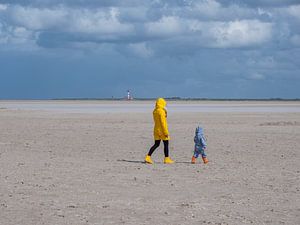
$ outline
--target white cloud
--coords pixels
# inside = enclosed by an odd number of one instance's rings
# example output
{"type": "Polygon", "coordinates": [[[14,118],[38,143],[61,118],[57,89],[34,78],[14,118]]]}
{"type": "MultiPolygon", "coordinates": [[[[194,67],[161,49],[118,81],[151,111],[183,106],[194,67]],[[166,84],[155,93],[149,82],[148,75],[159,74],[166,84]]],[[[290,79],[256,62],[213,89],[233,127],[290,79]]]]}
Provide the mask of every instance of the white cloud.
{"type": "Polygon", "coordinates": [[[272,13],[269,11],[262,8],[259,8],[257,9],[258,15],[263,16],[265,15],[269,17],[270,19],[272,17],[272,13]]]}
{"type": "Polygon", "coordinates": [[[249,47],[255,45],[259,45],[271,39],[272,35],[272,23],[261,22],[257,20],[240,20],[242,21],[235,20],[237,21],[221,22],[209,22],[205,23],[196,21],[191,25],[191,29],[195,31],[202,31],[202,36],[207,43],[208,47],[225,48],[245,47],[249,47]]]}
{"type": "Polygon", "coordinates": [[[25,28],[23,27],[16,27],[12,29],[12,34],[14,38],[14,42],[17,43],[26,43],[27,41],[32,39],[33,35],[33,33],[25,28]]]}
{"type": "Polygon", "coordinates": [[[289,7],[288,6],[287,12],[291,15],[298,19],[300,19],[300,5],[293,5],[289,7]]]}
{"type": "Polygon", "coordinates": [[[118,20],[119,12],[117,8],[112,8],[107,11],[97,11],[92,13],[88,10],[84,11],[76,11],[71,13],[72,22],[67,30],[74,32],[90,33],[107,34],[128,34],[134,32],[134,26],[130,24],[123,24],[118,20]]]}
{"type": "Polygon", "coordinates": [[[222,10],[222,7],[220,3],[214,0],[201,0],[203,1],[196,2],[194,6],[193,5],[194,10],[198,12],[201,15],[208,16],[210,17],[217,16],[219,12],[220,14],[220,10],[222,10]]]}
{"type": "Polygon", "coordinates": [[[144,6],[137,6],[133,7],[128,7],[118,8],[119,12],[118,18],[119,17],[121,21],[136,22],[144,22],[148,20],[147,16],[148,10],[148,8],[144,6]]]}
{"type": "Polygon", "coordinates": [[[169,16],[164,16],[159,20],[154,22],[146,23],[145,26],[146,33],[151,36],[153,35],[154,36],[171,37],[175,35],[181,34],[183,31],[183,27],[180,18],[169,16]]]}
{"type": "Polygon", "coordinates": [[[172,13],[178,13],[186,18],[195,18],[203,20],[224,21],[231,21],[237,19],[242,20],[251,19],[255,17],[259,17],[264,16],[268,14],[267,10],[252,8],[246,7],[246,5],[237,4],[231,3],[233,4],[222,5],[220,1],[210,0],[212,1],[206,0],[198,1],[192,4],[191,6],[183,8],[178,8],[172,13]]]}
{"type": "MultiPolygon", "coordinates": [[[[198,0],[200,1],[170,2],[162,1],[156,4],[144,3],[139,4],[135,7],[128,7],[127,3],[120,1],[115,2],[115,7],[80,7],[71,7],[71,3],[46,5],[42,7],[36,4],[17,5],[13,4],[5,5],[0,3],[0,18],[13,27],[23,27],[27,30],[35,33],[40,32],[40,38],[38,43],[44,46],[58,46],[62,41],[64,47],[66,42],[116,43],[133,43],[128,47],[145,53],[147,48],[141,51],[147,45],[139,43],[148,43],[158,52],[155,48],[170,49],[178,44],[186,52],[200,47],[217,48],[230,48],[255,47],[278,40],[286,44],[289,40],[294,44],[298,42],[296,37],[291,38],[289,32],[296,33],[286,19],[291,19],[291,15],[299,16],[300,5],[286,6],[283,11],[270,8],[250,8],[247,4],[241,5],[233,3],[229,4],[223,4],[219,1],[213,0],[198,0]],[[6,9],[5,13],[1,13],[1,9],[6,9]],[[157,8],[157,4],[162,7],[157,8]],[[43,42],[43,38],[48,39],[43,42]],[[163,44],[158,43],[163,41],[163,44]]],[[[104,5],[113,5],[108,0],[104,5]]]]}
{"type": "Polygon", "coordinates": [[[12,7],[12,18],[15,23],[23,26],[29,29],[34,30],[42,30],[54,28],[54,27],[65,26],[67,21],[67,11],[63,8],[51,9],[43,8],[45,9],[19,6],[14,6],[16,7],[12,7]]]}
{"type": "Polygon", "coordinates": [[[146,35],[150,36],[155,36],[164,38],[173,38],[182,37],[178,39],[184,39],[188,41],[190,37],[197,42],[192,44],[198,46],[220,48],[227,48],[250,47],[264,43],[272,38],[272,23],[264,22],[257,20],[239,20],[224,22],[204,21],[192,19],[187,19],[175,17],[162,17],[160,20],[145,24],[146,35]]]}
{"type": "Polygon", "coordinates": [[[269,23],[264,23],[257,20],[246,20],[242,21],[235,21],[224,24],[220,26],[215,27],[212,31],[213,36],[216,38],[216,46],[225,47],[238,47],[249,46],[263,43],[267,41],[271,38],[272,29],[272,25],[269,23]]]}
{"type": "Polygon", "coordinates": [[[19,27],[9,26],[0,22],[0,44],[4,44],[23,45],[29,44],[31,45],[35,38],[35,33],[23,27],[19,27]]]}
{"type": "Polygon", "coordinates": [[[5,4],[0,4],[0,11],[3,11],[7,10],[8,6],[5,4]]]}
{"type": "Polygon", "coordinates": [[[130,24],[123,24],[119,22],[118,18],[119,12],[117,8],[101,9],[96,10],[88,9],[75,9],[62,7],[46,9],[17,6],[12,9],[12,15],[13,19],[16,23],[25,27],[29,29],[36,30],[49,30],[53,29],[57,31],[64,32],[68,31],[71,32],[103,34],[117,34],[128,33],[133,32],[134,27],[130,24]]]}

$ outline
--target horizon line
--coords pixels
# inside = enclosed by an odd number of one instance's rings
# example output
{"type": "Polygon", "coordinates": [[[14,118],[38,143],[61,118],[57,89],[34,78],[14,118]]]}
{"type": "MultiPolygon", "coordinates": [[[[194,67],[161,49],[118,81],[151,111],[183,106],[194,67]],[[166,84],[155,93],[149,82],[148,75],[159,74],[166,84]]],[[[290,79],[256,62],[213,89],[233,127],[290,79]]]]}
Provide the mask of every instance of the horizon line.
{"type": "MultiPolygon", "coordinates": [[[[165,97],[163,98],[169,101],[181,101],[179,100],[186,101],[195,101],[199,100],[204,101],[300,101],[300,98],[208,98],[188,97],[165,97]]],[[[74,101],[78,100],[85,101],[90,100],[95,101],[99,100],[122,101],[143,101],[150,100],[154,100],[158,99],[154,97],[140,98],[127,99],[126,97],[118,98],[113,98],[115,97],[109,98],[82,98],[72,97],[68,97],[66,98],[15,98],[9,98],[5,99],[0,98],[0,101],[10,101],[8,100],[15,101],[28,100],[28,101],[32,100],[36,100],[36,101],[40,100],[51,101],[58,101],[63,100],[67,101],[70,100],[74,101]]]]}

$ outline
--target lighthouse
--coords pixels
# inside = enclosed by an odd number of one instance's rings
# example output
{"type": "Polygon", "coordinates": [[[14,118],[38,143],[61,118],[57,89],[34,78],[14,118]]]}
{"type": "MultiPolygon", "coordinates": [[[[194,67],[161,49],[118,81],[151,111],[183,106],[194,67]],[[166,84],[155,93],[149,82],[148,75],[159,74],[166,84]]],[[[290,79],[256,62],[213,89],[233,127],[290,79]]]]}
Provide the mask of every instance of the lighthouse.
{"type": "Polygon", "coordinates": [[[132,100],[133,98],[131,95],[130,90],[127,90],[127,100],[132,100]]]}

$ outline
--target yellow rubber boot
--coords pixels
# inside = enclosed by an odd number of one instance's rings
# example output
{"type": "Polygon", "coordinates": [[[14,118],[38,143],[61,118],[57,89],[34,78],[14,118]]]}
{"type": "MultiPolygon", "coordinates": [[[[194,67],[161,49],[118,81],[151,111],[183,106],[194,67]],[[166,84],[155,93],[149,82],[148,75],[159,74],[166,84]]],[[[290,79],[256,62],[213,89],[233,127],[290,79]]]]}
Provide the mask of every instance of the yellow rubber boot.
{"type": "Polygon", "coordinates": [[[153,164],[153,162],[151,158],[151,156],[147,155],[146,154],[145,161],[144,159],[145,163],[153,164]]]}
{"type": "Polygon", "coordinates": [[[164,160],[165,165],[166,164],[171,164],[175,162],[169,157],[165,157],[164,160]]]}

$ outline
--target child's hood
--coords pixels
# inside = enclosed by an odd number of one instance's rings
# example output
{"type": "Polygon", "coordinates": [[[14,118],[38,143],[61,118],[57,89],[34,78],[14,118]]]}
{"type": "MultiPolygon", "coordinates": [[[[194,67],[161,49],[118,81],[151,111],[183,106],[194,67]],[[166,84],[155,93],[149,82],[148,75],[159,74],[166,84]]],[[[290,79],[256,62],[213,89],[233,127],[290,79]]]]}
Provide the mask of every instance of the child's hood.
{"type": "Polygon", "coordinates": [[[203,133],[203,128],[199,126],[196,128],[195,134],[197,135],[201,135],[202,137],[203,133]]]}
{"type": "Polygon", "coordinates": [[[156,108],[165,108],[166,106],[166,101],[162,98],[158,98],[156,101],[156,108]]]}

